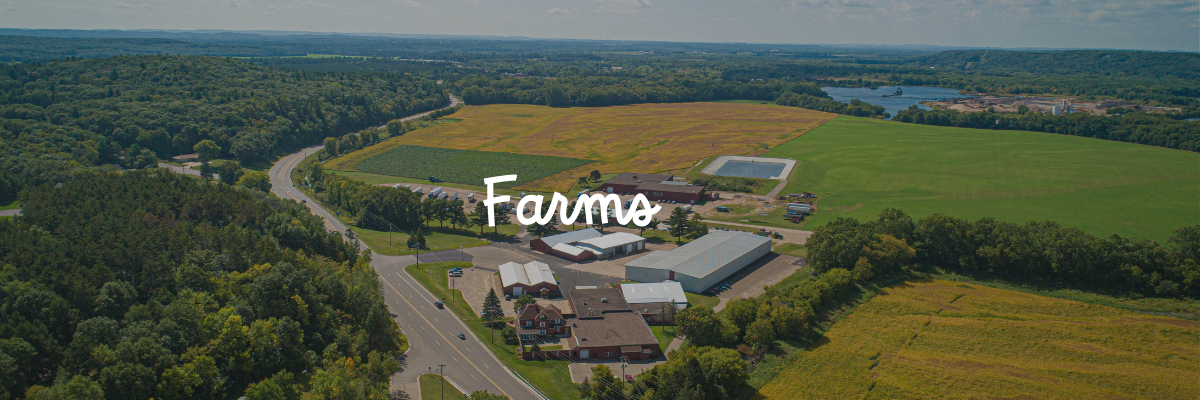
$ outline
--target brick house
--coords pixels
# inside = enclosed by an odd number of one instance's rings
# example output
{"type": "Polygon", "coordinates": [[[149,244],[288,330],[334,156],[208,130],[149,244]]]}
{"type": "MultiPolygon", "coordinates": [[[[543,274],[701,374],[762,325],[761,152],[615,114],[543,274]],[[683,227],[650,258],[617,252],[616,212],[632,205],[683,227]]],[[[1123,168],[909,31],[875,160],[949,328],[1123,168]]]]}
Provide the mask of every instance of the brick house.
{"type": "Polygon", "coordinates": [[[661,355],[661,350],[657,339],[641,315],[634,312],[625,301],[620,290],[613,288],[599,288],[595,289],[576,289],[569,291],[567,296],[573,312],[576,318],[567,320],[570,337],[565,340],[565,348],[569,350],[574,357],[581,359],[614,359],[625,357],[631,360],[638,360],[654,358],[661,355]]]}
{"type": "Polygon", "coordinates": [[[560,309],[552,305],[543,306],[538,304],[530,304],[521,308],[514,322],[518,337],[522,340],[534,340],[541,337],[570,335],[570,328],[560,309]]]}

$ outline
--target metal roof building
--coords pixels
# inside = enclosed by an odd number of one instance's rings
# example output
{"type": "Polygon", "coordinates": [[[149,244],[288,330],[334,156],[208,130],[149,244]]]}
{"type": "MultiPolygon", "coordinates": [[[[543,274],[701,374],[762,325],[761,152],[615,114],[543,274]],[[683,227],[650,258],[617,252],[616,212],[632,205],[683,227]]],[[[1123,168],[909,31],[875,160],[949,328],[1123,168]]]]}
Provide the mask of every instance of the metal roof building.
{"type": "Polygon", "coordinates": [[[626,279],[642,282],[659,282],[667,280],[678,281],[686,291],[698,293],[716,284],[770,252],[772,242],[769,238],[738,231],[714,231],[679,248],[669,251],[656,251],[626,263],[626,279]]]}
{"type": "Polygon", "coordinates": [[[681,306],[686,306],[688,302],[685,293],[681,284],[675,281],[666,281],[655,283],[628,283],[620,284],[619,288],[622,292],[627,303],[632,304],[659,303],[668,303],[672,301],[681,306]]]}
{"type": "Polygon", "coordinates": [[[598,258],[610,258],[619,255],[627,254],[644,249],[645,238],[634,234],[623,232],[617,232],[599,237],[582,240],[578,241],[575,246],[596,253],[598,258]]]}
{"type": "Polygon", "coordinates": [[[509,262],[499,266],[500,277],[504,293],[517,296],[523,294],[537,294],[545,290],[549,294],[558,293],[558,284],[552,272],[547,264],[538,261],[534,261],[523,265],[513,262],[509,262]]]}

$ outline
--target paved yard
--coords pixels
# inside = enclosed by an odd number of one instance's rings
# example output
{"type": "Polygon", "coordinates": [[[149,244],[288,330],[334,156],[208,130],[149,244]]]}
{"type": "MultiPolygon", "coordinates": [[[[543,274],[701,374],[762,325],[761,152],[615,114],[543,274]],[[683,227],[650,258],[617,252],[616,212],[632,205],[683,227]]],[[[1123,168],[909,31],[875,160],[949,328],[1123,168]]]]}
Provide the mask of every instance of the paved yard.
{"type": "MultiPolygon", "coordinates": [[[[571,376],[572,382],[577,383],[582,383],[584,379],[592,377],[592,368],[597,365],[603,364],[608,366],[610,370],[622,380],[624,378],[619,376],[622,373],[621,362],[614,360],[610,361],[588,360],[571,363],[569,368],[571,376]]],[[[653,367],[666,361],[665,357],[660,356],[650,361],[631,361],[624,369],[625,374],[635,376],[653,367]]]]}
{"type": "Polygon", "coordinates": [[[724,283],[732,283],[732,287],[716,296],[722,301],[713,309],[717,311],[722,309],[728,300],[736,298],[753,297],[763,293],[763,286],[778,283],[806,265],[804,260],[796,257],[774,253],[768,254],[725,280],[724,283]]]}

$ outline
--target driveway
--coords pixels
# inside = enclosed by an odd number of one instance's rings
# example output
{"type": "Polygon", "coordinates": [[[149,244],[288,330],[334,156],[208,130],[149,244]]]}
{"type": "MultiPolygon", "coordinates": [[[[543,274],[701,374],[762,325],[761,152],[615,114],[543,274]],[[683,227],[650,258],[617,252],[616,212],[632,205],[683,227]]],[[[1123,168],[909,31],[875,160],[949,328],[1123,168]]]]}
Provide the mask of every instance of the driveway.
{"type": "MultiPolygon", "coordinates": [[[[622,361],[610,361],[584,360],[586,361],[572,362],[569,367],[572,382],[577,383],[582,383],[584,379],[592,377],[592,368],[598,365],[607,365],[611,371],[621,379],[622,367],[622,361]]],[[[667,361],[665,357],[658,357],[649,361],[642,360],[638,361],[630,361],[624,368],[624,373],[628,375],[636,376],[641,373],[667,361]]]]}
{"type": "Polygon", "coordinates": [[[723,283],[732,283],[732,287],[716,296],[721,300],[718,305],[714,307],[714,311],[720,311],[730,299],[758,296],[764,292],[763,286],[776,284],[807,265],[804,259],[772,252],[726,279],[723,283]]]}
{"type": "Polygon", "coordinates": [[[0,217],[12,217],[16,216],[21,215],[21,209],[9,209],[7,210],[0,210],[0,217]]]}

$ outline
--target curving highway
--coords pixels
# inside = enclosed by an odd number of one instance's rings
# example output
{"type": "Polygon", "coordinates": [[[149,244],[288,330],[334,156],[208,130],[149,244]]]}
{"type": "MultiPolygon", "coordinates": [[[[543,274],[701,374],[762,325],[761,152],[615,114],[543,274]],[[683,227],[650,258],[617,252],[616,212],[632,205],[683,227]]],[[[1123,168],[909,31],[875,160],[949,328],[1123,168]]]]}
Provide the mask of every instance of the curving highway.
{"type": "MultiPolygon", "coordinates": [[[[391,256],[372,254],[372,264],[383,284],[385,303],[408,339],[410,348],[404,359],[405,368],[392,377],[392,389],[406,392],[412,398],[419,398],[418,375],[437,370],[439,364],[445,364],[444,375],[468,394],[476,390],[483,390],[508,396],[513,399],[538,399],[542,398],[522,382],[493,355],[451,311],[434,307],[436,299],[402,268],[417,262],[415,256],[391,256]],[[458,339],[458,333],[466,333],[466,339],[458,339]]],[[[345,234],[347,227],[333,215],[292,185],[291,172],[308,155],[320,150],[323,146],[314,146],[282,158],[269,170],[273,192],[281,198],[305,202],[310,211],[324,220],[327,229],[345,234]]],[[[442,254],[435,252],[420,255],[421,261],[430,262],[438,260],[442,254]]],[[[457,260],[460,252],[452,250],[453,256],[447,260],[457,260]]],[[[418,118],[429,113],[424,113],[408,117],[403,120],[418,118]]],[[[450,108],[458,104],[458,100],[452,96],[450,108]]]]}

